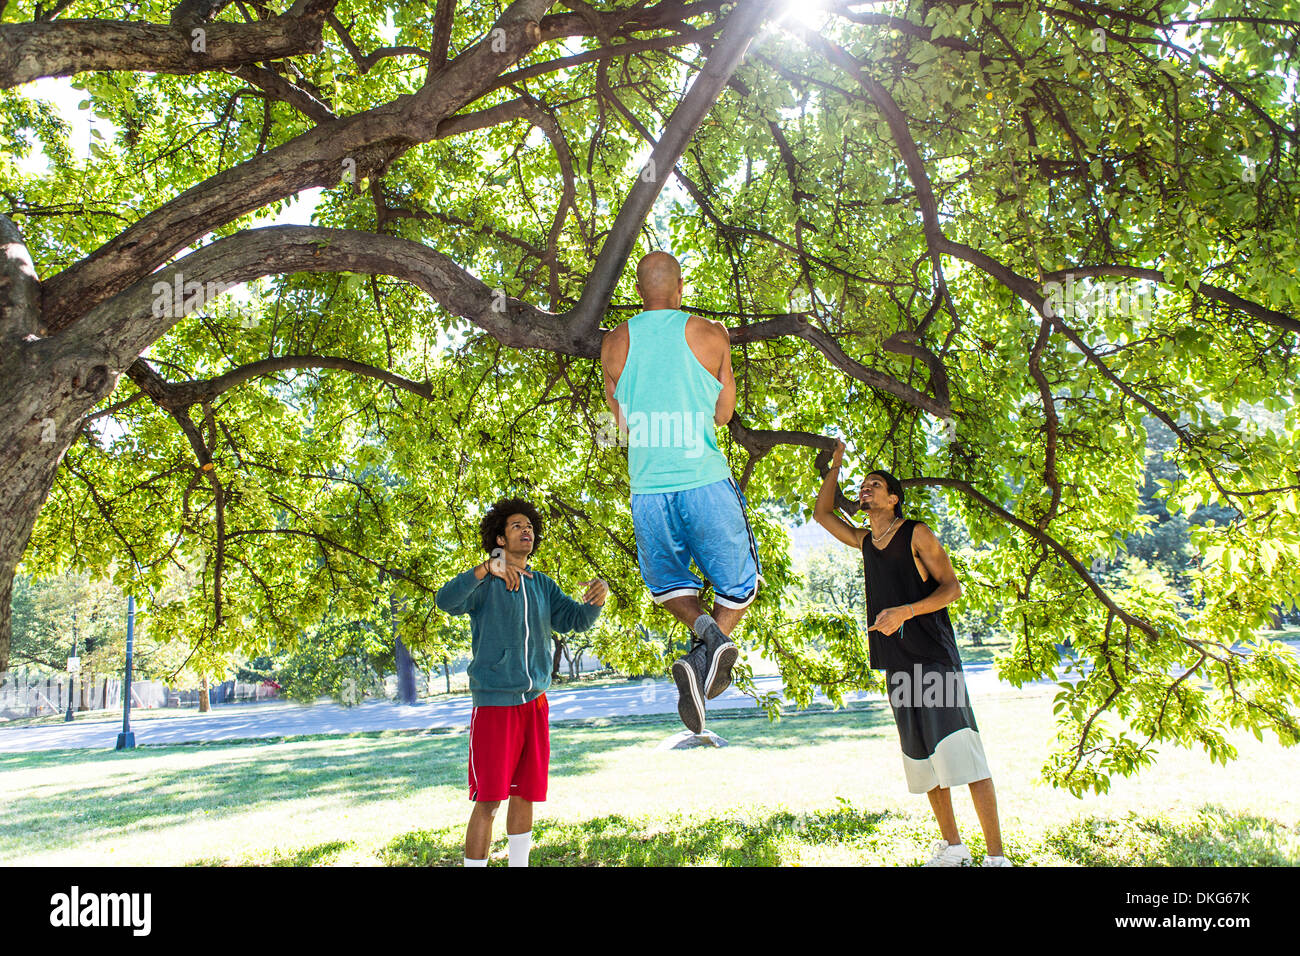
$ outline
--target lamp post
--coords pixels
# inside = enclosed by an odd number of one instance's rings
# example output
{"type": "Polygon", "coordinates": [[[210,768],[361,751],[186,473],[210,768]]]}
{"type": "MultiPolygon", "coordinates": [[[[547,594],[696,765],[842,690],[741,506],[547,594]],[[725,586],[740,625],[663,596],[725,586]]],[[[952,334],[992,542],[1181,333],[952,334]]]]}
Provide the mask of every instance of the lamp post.
{"type": "Polygon", "coordinates": [[[122,732],[118,735],[115,750],[133,749],[135,745],[134,735],[130,730],[129,720],[133,661],[133,632],[135,609],[134,596],[128,595],[126,662],[125,674],[123,723],[122,732]]]}
{"type": "Polygon", "coordinates": [[[77,657],[76,610],[74,606],[72,613],[72,649],[68,661],[69,683],[67,709],[65,715],[65,722],[73,721],[73,706],[72,702],[75,676],[77,672],[79,661],[77,657]]]}

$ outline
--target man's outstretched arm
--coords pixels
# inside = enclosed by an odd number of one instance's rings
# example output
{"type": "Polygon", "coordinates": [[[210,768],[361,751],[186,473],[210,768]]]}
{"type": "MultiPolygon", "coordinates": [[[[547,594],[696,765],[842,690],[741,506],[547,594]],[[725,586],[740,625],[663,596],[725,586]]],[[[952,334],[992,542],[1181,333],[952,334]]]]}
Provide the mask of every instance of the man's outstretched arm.
{"type": "Polygon", "coordinates": [[[608,593],[608,584],[602,579],[596,578],[588,581],[580,583],[586,588],[582,600],[578,601],[568,597],[553,580],[547,579],[550,583],[551,623],[553,630],[563,633],[571,631],[584,631],[593,626],[603,607],[608,593]]]}
{"type": "Polygon", "coordinates": [[[717,399],[714,418],[717,425],[725,425],[732,419],[736,404],[736,386],[732,365],[729,332],[723,324],[717,322],[716,327],[719,333],[719,346],[722,354],[721,365],[718,376],[723,388],[717,399]]]}
{"type": "Polygon", "coordinates": [[[827,530],[837,539],[849,546],[860,550],[867,531],[849,523],[835,511],[835,493],[837,489],[841,463],[845,447],[844,442],[837,442],[830,465],[824,479],[814,506],[814,520],[827,530]]]}

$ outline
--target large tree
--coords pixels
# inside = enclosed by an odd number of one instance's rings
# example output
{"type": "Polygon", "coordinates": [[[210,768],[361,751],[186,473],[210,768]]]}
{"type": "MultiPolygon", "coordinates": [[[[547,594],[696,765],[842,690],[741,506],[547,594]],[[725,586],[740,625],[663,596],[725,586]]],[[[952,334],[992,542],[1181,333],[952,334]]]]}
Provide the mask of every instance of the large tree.
{"type": "MultiPolygon", "coordinates": [[[[361,619],[397,590],[407,600],[400,634],[415,648],[443,632],[429,594],[448,573],[470,560],[478,511],[503,490],[537,495],[548,519],[547,567],[573,581],[593,567],[615,585],[600,656],[637,670],[658,655],[635,625],[651,613],[636,575],[620,449],[601,442],[600,333],[635,309],[626,260],[635,251],[667,245],[686,261],[689,308],[731,327],[740,397],[727,451],[751,500],[807,509],[838,429],[861,457],[901,472],[921,515],[937,493],[978,542],[961,563],[969,609],[997,608],[1018,642],[1001,667],[1009,680],[1068,676],[1060,696],[1061,744],[1047,775],[1077,789],[1144,765],[1158,742],[1196,743],[1226,760],[1233,725],[1296,741],[1300,671],[1291,657],[1253,639],[1272,606],[1293,604],[1300,580],[1296,420],[1297,250],[1297,5],[1295,1],[892,0],[827,4],[669,0],[403,4],[302,0],[279,12],[264,3],[139,3],[119,22],[92,3],[0,3],[0,131],[11,154],[38,140],[51,165],[41,174],[0,167],[0,337],[0,670],[7,659],[9,590],[15,568],[117,568],[137,592],[159,588],[170,566],[195,577],[192,596],[152,607],[154,620],[212,655],[293,637],[324,614],[361,619]],[[1172,435],[1168,509],[1229,508],[1232,520],[1196,528],[1191,600],[1145,577],[1108,588],[1093,570],[1139,528],[1147,420],[1172,435]],[[70,76],[116,131],[77,160],[62,122],[20,86],[43,76],[70,76]],[[291,196],[323,186],[312,225],[265,225],[291,196]],[[1057,646],[1068,638],[1087,666],[1062,674],[1057,646]]],[[[839,615],[785,619],[778,597],[791,575],[776,514],[754,508],[769,592],[747,624],[750,641],[778,657],[792,699],[869,685],[861,624],[839,615]]]]}

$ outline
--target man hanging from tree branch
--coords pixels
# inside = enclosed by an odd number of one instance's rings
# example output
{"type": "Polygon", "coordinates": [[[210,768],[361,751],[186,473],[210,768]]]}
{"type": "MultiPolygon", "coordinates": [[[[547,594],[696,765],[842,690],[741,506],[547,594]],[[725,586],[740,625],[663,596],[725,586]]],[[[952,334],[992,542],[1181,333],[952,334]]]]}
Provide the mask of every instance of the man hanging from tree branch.
{"type": "Polygon", "coordinates": [[[650,252],[638,262],[636,287],[646,309],[604,336],[601,354],[607,403],[627,441],[632,511],[640,571],[654,599],[693,631],[693,647],[671,667],[679,693],[678,713],[687,728],[698,735],[705,727],[705,703],[729,687],[738,649],[729,637],[757,593],[761,579],[757,547],[746,516],[746,503],[717,444],[715,426],[728,423],[734,413],[736,398],[728,330],[721,324],[682,312],[683,282],[679,262],[666,252],[650,252]],[[699,602],[702,580],[690,569],[692,559],[716,592],[711,614],[699,602]]]}

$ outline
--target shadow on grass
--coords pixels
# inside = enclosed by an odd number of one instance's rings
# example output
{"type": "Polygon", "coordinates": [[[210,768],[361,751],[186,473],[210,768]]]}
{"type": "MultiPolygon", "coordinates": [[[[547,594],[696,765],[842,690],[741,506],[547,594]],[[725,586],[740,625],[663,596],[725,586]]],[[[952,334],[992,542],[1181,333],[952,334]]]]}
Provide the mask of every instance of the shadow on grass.
{"type": "MultiPolygon", "coordinates": [[[[856,702],[837,711],[821,704],[803,711],[790,710],[778,721],[772,722],[761,712],[707,718],[707,727],[734,744],[773,750],[799,749],[812,744],[832,743],[844,740],[866,741],[872,735],[896,733],[896,725],[887,701],[856,702]]],[[[674,733],[682,729],[679,724],[672,727],[674,733]]]]}
{"type": "Polygon", "coordinates": [[[301,848],[285,853],[276,852],[269,860],[261,861],[249,860],[238,862],[218,857],[196,859],[184,865],[192,867],[213,867],[257,865],[277,867],[293,867],[326,866],[331,865],[340,853],[353,845],[353,841],[333,841],[314,846],[301,848]]]}
{"type": "MultiPolygon", "coordinates": [[[[60,845],[105,831],[146,831],[168,828],[205,815],[243,814],[290,800],[312,799],[357,804],[402,797],[437,787],[466,788],[467,737],[463,734],[424,734],[292,742],[220,743],[143,748],[128,753],[68,751],[13,755],[0,762],[0,771],[32,771],[57,766],[58,780],[25,786],[5,781],[6,799],[0,809],[0,854],[11,844],[60,845]]],[[[605,751],[637,743],[649,730],[637,735],[584,735],[579,745],[553,751],[550,775],[560,777],[585,773],[593,768],[605,751]]]]}
{"type": "Polygon", "coordinates": [[[1300,830],[1274,820],[1207,806],[1189,816],[1140,817],[1132,813],[1121,819],[1086,817],[1053,830],[1044,840],[1044,846],[1069,861],[1088,866],[1300,866],[1300,830]]]}
{"type": "MultiPolygon", "coordinates": [[[[866,844],[889,812],[866,813],[847,807],[801,814],[782,811],[751,819],[670,820],[652,823],[612,815],[574,823],[540,821],[533,830],[535,844],[529,860],[534,865],[569,866],[774,866],[791,861],[801,846],[853,845],[866,844]]],[[[458,866],[463,860],[463,829],[413,830],[393,840],[378,855],[385,864],[395,866],[458,866]]]]}
{"type": "MultiPolygon", "coordinates": [[[[298,738],[141,747],[129,752],[75,750],[0,755],[0,772],[39,773],[37,778],[3,780],[7,799],[0,807],[0,858],[21,847],[43,849],[80,843],[107,833],[154,833],[202,819],[217,819],[309,800],[319,805],[357,805],[425,793],[442,786],[461,792],[466,786],[467,737],[463,734],[385,732],[342,737],[298,738]]],[[[887,704],[875,702],[835,711],[823,708],[791,713],[786,720],[771,724],[761,712],[728,715],[709,722],[738,748],[775,751],[893,732],[887,704]]],[[[599,770],[609,753],[627,748],[649,748],[681,729],[674,715],[651,719],[618,720],[603,726],[556,723],[552,732],[551,778],[571,777],[599,770]]]]}

